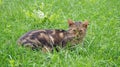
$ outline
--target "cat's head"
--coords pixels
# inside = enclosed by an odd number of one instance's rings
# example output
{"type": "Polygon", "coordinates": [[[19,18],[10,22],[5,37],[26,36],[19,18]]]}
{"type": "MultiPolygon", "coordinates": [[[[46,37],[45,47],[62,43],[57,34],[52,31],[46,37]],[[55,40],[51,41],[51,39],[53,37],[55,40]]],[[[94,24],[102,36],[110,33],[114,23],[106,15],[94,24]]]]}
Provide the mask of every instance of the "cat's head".
{"type": "Polygon", "coordinates": [[[87,28],[89,23],[87,22],[89,21],[79,22],[75,22],[69,19],[68,21],[69,29],[68,31],[69,33],[74,35],[75,36],[83,36],[83,38],[86,33],[87,28]]]}

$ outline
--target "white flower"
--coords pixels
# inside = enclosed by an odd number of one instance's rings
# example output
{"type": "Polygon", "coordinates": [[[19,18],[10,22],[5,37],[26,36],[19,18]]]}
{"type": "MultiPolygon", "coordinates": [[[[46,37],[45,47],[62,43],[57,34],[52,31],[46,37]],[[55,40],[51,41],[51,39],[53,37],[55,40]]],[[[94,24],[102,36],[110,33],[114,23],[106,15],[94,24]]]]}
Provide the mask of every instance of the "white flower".
{"type": "Polygon", "coordinates": [[[44,13],[40,10],[33,10],[33,11],[36,16],[40,18],[44,18],[45,17],[44,13]]]}

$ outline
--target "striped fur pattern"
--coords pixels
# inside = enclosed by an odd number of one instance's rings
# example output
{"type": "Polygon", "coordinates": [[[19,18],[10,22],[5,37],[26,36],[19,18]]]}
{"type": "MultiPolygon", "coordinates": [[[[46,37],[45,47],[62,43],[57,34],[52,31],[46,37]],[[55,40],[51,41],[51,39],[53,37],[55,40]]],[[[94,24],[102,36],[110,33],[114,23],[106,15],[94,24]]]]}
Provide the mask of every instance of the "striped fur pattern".
{"type": "Polygon", "coordinates": [[[67,30],[61,30],[57,29],[53,30],[34,30],[29,32],[25,34],[21,37],[18,39],[18,45],[23,45],[21,46],[29,47],[33,49],[38,49],[38,48],[42,49],[43,52],[46,52],[51,51],[58,46],[61,47],[65,47],[69,41],[71,44],[72,45],[74,45],[82,42],[84,37],[85,37],[86,31],[88,24],[88,23],[86,20],[84,23],[78,22],[73,22],[72,20],[68,20],[69,29],[67,30]]]}

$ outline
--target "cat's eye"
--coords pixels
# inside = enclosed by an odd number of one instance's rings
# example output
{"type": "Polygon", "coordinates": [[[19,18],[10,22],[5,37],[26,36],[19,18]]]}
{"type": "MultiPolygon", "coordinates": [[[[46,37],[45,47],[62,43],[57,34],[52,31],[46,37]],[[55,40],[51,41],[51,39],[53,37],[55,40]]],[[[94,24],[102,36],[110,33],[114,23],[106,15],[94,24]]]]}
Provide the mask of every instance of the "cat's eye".
{"type": "Polygon", "coordinates": [[[72,30],[75,32],[76,32],[76,30],[72,30]]]}
{"type": "Polygon", "coordinates": [[[82,32],[84,30],[81,29],[78,31],[82,32]]]}

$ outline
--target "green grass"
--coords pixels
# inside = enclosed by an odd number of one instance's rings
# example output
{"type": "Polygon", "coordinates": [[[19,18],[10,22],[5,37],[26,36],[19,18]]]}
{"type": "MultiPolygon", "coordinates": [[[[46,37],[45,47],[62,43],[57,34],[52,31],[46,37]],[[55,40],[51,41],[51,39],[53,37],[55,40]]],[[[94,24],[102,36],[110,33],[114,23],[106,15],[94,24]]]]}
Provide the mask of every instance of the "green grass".
{"type": "Polygon", "coordinates": [[[118,0],[0,0],[0,67],[119,67],[120,65],[120,1],[118,0]],[[89,20],[90,24],[88,28],[87,34],[84,41],[83,46],[77,45],[72,51],[68,49],[64,49],[59,52],[49,53],[43,53],[39,51],[34,51],[21,47],[19,47],[16,43],[17,39],[23,34],[31,30],[36,29],[68,29],[67,20],[70,18],[76,21],[80,21],[89,20]],[[38,11],[36,10],[40,10],[44,13],[45,17],[43,18],[39,18],[37,14],[36,15],[34,11],[38,11]]]}

